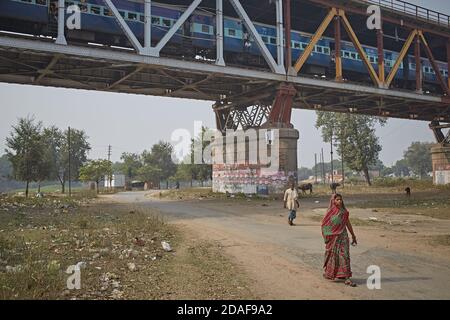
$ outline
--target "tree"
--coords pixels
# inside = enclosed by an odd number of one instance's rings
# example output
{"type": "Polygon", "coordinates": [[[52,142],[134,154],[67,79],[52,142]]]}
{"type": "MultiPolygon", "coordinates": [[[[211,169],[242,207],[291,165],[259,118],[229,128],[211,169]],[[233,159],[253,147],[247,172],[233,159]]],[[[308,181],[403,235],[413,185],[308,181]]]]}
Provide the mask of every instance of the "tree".
{"type": "Polygon", "coordinates": [[[44,155],[44,151],[45,147],[42,135],[42,122],[35,123],[33,118],[21,118],[16,126],[12,126],[13,129],[9,137],[6,138],[6,144],[9,149],[6,149],[7,156],[12,165],[14,178],[26,182],[26,197],[28,197],[29,189],[29,183],[33,181],[38,181],[42,178],[43,174],[41,171],[43,167],[44,155]]]}
{"type": "Polygon", "coordinates": [[[88,162],[79,169],[80,174],[79,179],[82,181],[87,182],[94,181],[96,184],[97,194],[99,191],[99,184],[105,176],[108,176],[112,174],[112,162],[107,160],[93,160],[88,162]]]}
{"type": "Polygon", "coordinates": [[[310,176],[314,176],[314,171],[311,169],[304,167],[302,167],[298,169],[298,180],[300,181],[309,179],[310,176]]]}
{"type": "Polygon", "coordinates": [[[392,168],[393,173],[398,177],[409,176],[410,174],[410,169],[409,169],[407,161],[404,159],[397,161],[392,168]]]}
{"type": "Polygon", "coordinates": [[[375,124],[385,125],[386,119],[375,117],[341,113],[321,112],[317,112],[316,128],[321,128],[323,140],[330,143],[332,136],[334,141],[339,141],[339,144],[335,142],[339,156],[344,159],[345,164],[352,170],[364,173],[367,184],[371,185],[369,173],[369,167],[375,164],[378,159],[379,153],[382,149],[375,134],[375,124]]]}
{"type": "Polygon", "coordinates": [[[139,168],[137,172],[139,179],[143,180],[144,181],[153,185],[159,184],[159,182],[161,179],[163,172],[162,174],[162,169],[150,164],[145,164],[139,168]]]}
{"type": "MultiPolygon", "coordinates": [[[[62,189],[62,193],[65,193],[65,184],[69,177],[69,134],[68,130],[63,132],[59,129],[53,126],[44,130],[44,138],[46,142],[46,148],[47,156],[49,160],[50,174],[51,179],[55,179],[59,180],[62,189]]],[[[78,179],[80,167],[87,162],[87,154],[90,149],[90,145],[87,140],[88,138],[84,131],[70,128],[70,167],[71,179],[78,179]]]]}
{"type": "Polygon", "coordinates": [[[421,180],[428,172],[432,171],[432,166],[431,151],[432,143],[413,142],[404,154],[404,158],[409,166],[415,174],[419,175],[421,180]]]}
{"type": "Polygon", "coordinates": [[[121,158],[123,162],[120,167],[120,169],[130,180],[134,178],[139,174],[139,170],[142,166],[141,158],[140,155],[133,153],[122,153],[121,158]]]}
{"type": "Polygon", "coordinates": [[[176,164],[172,161],[173,146],[169,143],[161,141],[157,144],[153,145],[151,151],[149,152],[145,150],[141,156],[143,164],[143,166],[148,166],[160,169],[160,179],[167,179],[172,176],[176,173],[176,164]]]}

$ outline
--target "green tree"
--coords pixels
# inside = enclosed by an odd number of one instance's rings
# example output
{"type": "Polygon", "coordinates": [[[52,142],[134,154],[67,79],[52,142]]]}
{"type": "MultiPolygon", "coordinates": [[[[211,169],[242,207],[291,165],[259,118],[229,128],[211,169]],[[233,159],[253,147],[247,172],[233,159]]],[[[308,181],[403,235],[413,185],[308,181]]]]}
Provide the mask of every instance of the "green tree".
{"type": "Polygon", "coordinates": [[[409,176],[410,174],[410,169],[409,169],[407,161],[404,159],[397,161],[392,168],[393,173],[398,177],[409,176]]]}
{"type": "Polygon", "coordinates": [[[29,191],[29,183],[33,181],[38,181],[42,178],[43,174],[41,171],[43,167],[45,145],[42,136],[42,122],[35,123],[33,118],[21,118],[16,126],[13,126],[9,137],[6,138],[6,144],[9,149],[6,149],[7,156],[12,165],[14,178],[26,182],[26,197],[28,197],[29,191]]]}
{"type": "Polygon", "coordinates": [[[409,166],[415,174],[419,175],[421,180],[428,172],[432,171],[432,166],[431,151],[432,143],[413,142],[404,154],[404,158],[409,166]]]}
{"type": "Polygon", "coordinates": [[[121,172],[127,176],[130,180],[134,178],[139,174],[139,170],[142,166],[141,158],[140,155],[133,153],[122,153],[121,158],[123,162],[121,165],[121,172]]]}
{"type": "MultiPolygon", "coordinates": [[[[46,152],[49,160],[50,174],[51,179],[55,179],[59,180],[62,189],[62,193],[65,193],[65,185],[69,177],[69,130],[63,131],[53,126],[44,130],[44,138],[46,142],[46,152]]],[[[70,169],[71,179],[78,180],[80,167],[84,165],[87,161],[87,153],[91,148],[84,131],[71,128],[70,131],[70,169]]]]}
{"type": "Polygon", "coordinates": [[[160,179],[168,180],[169,177],[173,176],[176,172],[176,164],[172,161],[173,146],[169,143],[161,141],[153,146],[150,152],[145,150],[142,154],[141,159],[142,157],[143,166],[147,166],[155,168],[160,170],[160,179]]]}
{"type": "Polygon", "coordinates": [[[317,112],[316,128],[321,128],[323,140],[330,143],[332,137],[338,153],[344,160],[346,166],[355,171],[363,172],[368,185],[372,185],[369,174],[369,167],[377,163],[379,153],[382,149],[375,133],[375,128],[376,124],[385,125],[386,119],[375,117],[358,115],[345,113],[317,112]]]}
{"type": "Polygon", "coordinates": [[[137,177],[141,180],[145,182],[150,183],[153,185],[159,185],[162,175],[163,174],[162,169],[150,164],[146,164],[142,166],[137,170],[137,177]]]}
{"type": "Polygon", "coordinates": [[[96,183],[97,194],[99,191],[99,183],[103,180],[105,176],[110,176],[112,173],[112,162],[107,160],[91,160],[84,165],[80,167],[80,174],[79,178],[81,181],[88,182],[92,181],[96,183]]]}

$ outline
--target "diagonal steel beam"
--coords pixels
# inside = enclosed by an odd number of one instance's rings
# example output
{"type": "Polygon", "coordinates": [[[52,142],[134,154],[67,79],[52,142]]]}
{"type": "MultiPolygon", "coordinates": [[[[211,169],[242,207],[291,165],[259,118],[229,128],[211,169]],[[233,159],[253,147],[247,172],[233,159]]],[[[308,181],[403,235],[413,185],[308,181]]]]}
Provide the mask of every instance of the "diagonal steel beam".
{"type": "Polygon", "coordinates": [[[61,54],[54,55],[52,59],[45,69],[41,70],[37,70],[40,75],[36,78],[34,82],[35,84],[39,84],[42,79],[47,75],[53,73],[51,70],[62,56],[61,54]]]}
{"type": "Polygon", "coordinates": [[[338,12],[339,15],[342,19],[345,28],[349,36],[360,56],[365,65],[368,70],[370,76],[373,81],[379,88],[383,88],[383,83],[379,79],[378,75],[375,71],[373,67],[367,57],[367,55],[362,46],[348,19],[347,18],[344,10],[339,9],[338,12]]]}
{"type": "Polygon", "coordinates": [[[134,75],[140,72],[144,69],[145,69],[145,66],[141,66],[143,65],[139,66],[133,71],[124,76],[120,79],[116,81],[112,84],[106,89],[108,91],[114,89],[116,86],[125,81],[134,75]]]}
{"type": "Polygon", "coordinates": [[[103,0],[109,9],[113,14],[120,27],[136,51],[140,54],[144,54],[144,49],[137,38],[132,31],[121,15],[116,7],[112,2],[112,0],[103,0]]]}
{"type": "Polygon", "coordinates": [[[297,74],[301,69],[304,65],[306,61],[310,56],[315,46],[322,36],[333,19],[337,14],[337,10],[335,8],[331,8],[328,14],[322,22],[321,24],[312,38],[311,38],[310,42],[301,56],[299,57],[294,66],[294,68],[297,74]]]}
{"type": "Polygon", "coordinates": [[[277,64],[272,55],[263,41],[261,37],[257,31],[253,23],[242,6],[239,0],[229,0],[231,4],[241,19],[243,20],[244,24],[257,44],[257,45],[261,52],[264,58],[268,64],[272,72],[279,74],[286,74],[285,70],[284,65],[277,64]]]}
{"type": "Polygon", "coordinates": [[[178,30],[184,23],[193,12],[199,5],[202,1],[203,0],[194,0],[191,4],[186,10],[180,17],[177,21],[159,42],[155,48],[156,53],[159,55],[160,52],[163,48],[178,30]]]}
{"type": "Polygon", "coordinates": [[[418,31],[417,30],[413,30],[410,34],[403,46],[397,59],[391,71],[386,80],[385,84],[386,88],[389,88],[401,64],[408,51],[409,50],[414,39],[418,33],[418,31]]]}
{"type": "Polygon", "coordinates": [[[216,76],[215,74],[210,74],[203,79],[195,82],[191,84],[186,84],[180,88],[174,91],[167,94],[169,96],[179,92],[187,89],[191,89],[195,90],[199,92],[198,88],[194,88],[198,85],[201,84],[210,80],[216,76]]]}
{"type": "Polygon", "coordinates": [[[439,68],[436,63],[436,61],[431,50],[425,37],[422,31],[419,31],[418,33],[423,45],[425,49],[425,51],[434,70],[436,74],[436,76],[445,94],[450,94],[450,92],[449,88],[444,80],[443,76],[440,72],[439,68]]]}

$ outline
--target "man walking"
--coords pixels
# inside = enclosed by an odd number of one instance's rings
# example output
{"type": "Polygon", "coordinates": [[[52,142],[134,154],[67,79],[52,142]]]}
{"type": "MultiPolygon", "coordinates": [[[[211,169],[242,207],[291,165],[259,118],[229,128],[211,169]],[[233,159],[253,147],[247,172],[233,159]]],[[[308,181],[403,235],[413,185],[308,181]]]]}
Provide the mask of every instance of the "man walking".
{"type": "Polygon", "coordinates": [[[289,211],[288,222],[290,226],[294,225],[293,221],[296,217],[296,210],[299,206],[298,198],[298,194],[296,189],[295,186],[295,182],[291,182],[290,184],[290,188],[285,191],[284,198],[284,208],[287,208],[289,211]]]}

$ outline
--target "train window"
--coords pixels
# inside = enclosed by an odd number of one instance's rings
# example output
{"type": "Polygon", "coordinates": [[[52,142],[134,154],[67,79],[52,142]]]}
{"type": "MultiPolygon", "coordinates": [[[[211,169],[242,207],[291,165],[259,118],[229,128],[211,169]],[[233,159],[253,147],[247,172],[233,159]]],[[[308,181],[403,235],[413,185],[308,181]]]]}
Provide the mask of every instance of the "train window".
{"type": "Polygon", "coordinates": [[[145,16],[143,15],[139,15],[139,19],[141,22],[145,22],[145,16]]]}
{"type": "Polygon", "coordinates": [[[301,49],[301,43],[297,42],[294,42],[294,48],[299,49],[301,49]]]}
{"type": "Polygon", "coordinates": [[[158,17],[152,16],[151,20],[153,25],[160,25],[160,17],[158,17]]]}
{"type": "Polygon", "coordinates": [[[108,8],[104,8],[104,15],[107,16],[113,16],[112,10],[111,12],[108,8]]]}
{"type": "MultiPolygon", "coordinates": [[[[74,5],[74,2],[70,1],[66,1],[65,3],[66,7],[68,7],[74,5]]],[[[39,1],[41,0],[36,0],[39,1]]]]}
{"type": "Polygon", "coordinates": [[[357,56],[356,53],[351,53],[351,58],[355,60],[357,60],[357,56]]]}
{"type": "Polygon", "coordinates": [[[47,0],[36,0],[36,4],[41,5],[47,5],[47,0]]]}
{"type": "Polygon", "coordinates": [[[318,46],[316,46],[315,49],[316,52],[321,53],[323,52],[322,47],[318,46]]]}
{"type": "Polygon", "coordinates": [[[131,20],[138,20],[138,15],[139,14],[135,13],[128,12],[128,19],[131,20]]]}
{"type": "Polygon", "coordinates": [[[277,43],[277,39],[273,37],[268,38],[270,39],[270,43],[274,45],[278,44],[277,43]]]}
{"type": "Polygon", "coordinates": [[[301,43],[301,46],[304,51],[306,49],[308,44],[304,43],[301,43]]]}
{"type": "Polygon", "coordinates": [[[25,2],[30,3],[33,1],[31,0],[21,0],[21,2],[25,2]]]}
{"type": "Polygon", "coordinates": [[[369,60],[371,63],[375,63],[375,57],[371,56],[369,56],[369,60]]]}
{"type": "Polygon", "coordinates": [[[262,36],[262,41],[265,43],[269,43],[268,38],[267,36],[262,36]]]}
{"type": "Polygon", "coordinates": [[[236,31],[233,29],[228,29],[228,35],[231,36],[236,36],[236,31]]]}
{"type": "Polygon", "coordinates": [[[330,55],[330,48],[326,47],[324,47],[323,50],[324,54],[329,55],[330,55]]]}
{"type": "Polygon", "coordinates": [[[210,26],[206,25],[203,24],[202,27],[202,33],[206,33],[208,34],[212,33],[210,31],[210,26]]]}
{"type": "Polygon", "coordinates": [[[100,7],[92,6],[90,8],[90,13],[93,14],[99,15],[101,13],[101,9],[100,7]]]}
{"type": "Polygon", "coordinates": [[[410,63],[409,66],[410,70],[416,70],[416,64],[414,63],[410,63]]]}
{"type": "Polygon", "coordinates": [[[170,19],[164,19],[163,17],[162,21],[162,25],[165,27],[171,27],[172,23],[170,19]]]}
{"type": "Polygon", "coordinates": [[[125,20],[126,14],[124,11],[119,11],[120,14],[125,20]]]}
{"type": "Polygon", "coordinates": [[[86,5],[82,4],[80,4],[79,7],[81,12],[88,12],[88,9],[86,5]]]}

